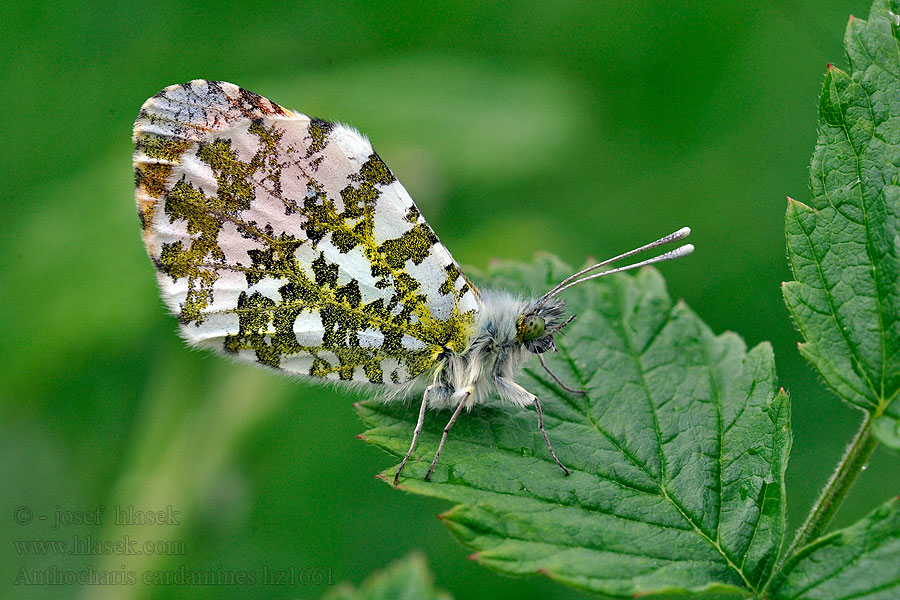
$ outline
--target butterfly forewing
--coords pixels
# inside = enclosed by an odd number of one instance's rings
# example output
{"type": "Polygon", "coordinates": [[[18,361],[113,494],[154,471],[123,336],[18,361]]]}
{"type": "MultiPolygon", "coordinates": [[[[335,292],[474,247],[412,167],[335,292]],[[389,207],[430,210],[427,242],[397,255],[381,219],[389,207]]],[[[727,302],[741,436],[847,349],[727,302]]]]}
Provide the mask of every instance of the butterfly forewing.
{"type": "Polygon", "coordinates": [[[163,299],[180,320],[182,335],[192,344],[212,348],[297,374],[387,384],[403,383],[432,367],[444,351],[464,351],[480,307],[478,294],[421,215],[409,195],[363,136],[351,128],[315,119],[288,110],[232,84],[199,80],[163,90],[145,103],[134,126],[136,197],[145,244],[156,269],[163,299]]]}

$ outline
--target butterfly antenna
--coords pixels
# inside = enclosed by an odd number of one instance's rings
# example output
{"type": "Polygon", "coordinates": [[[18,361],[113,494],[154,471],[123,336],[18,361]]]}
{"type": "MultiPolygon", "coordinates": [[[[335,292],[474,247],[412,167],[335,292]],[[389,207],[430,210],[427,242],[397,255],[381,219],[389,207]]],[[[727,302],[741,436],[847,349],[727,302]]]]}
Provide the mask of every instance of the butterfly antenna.
{"type": "Polygon", "coordinates": [[[565,285],[557,290],[554,295],[557,295],[566,289],[593,279],[616,273],[622,272],[642,267],[647,265],[683,257],[688,255],[693,252],[694,248],[693,244],[686,244],[676,249],[650,259],[633,264],[593,274],[565,285]]]}
{"type": "Polygon", "coordinates": [[[690,243],[658,256],[641,262],[593,274],[586,277],[581,277],[602,267],[654,248],[684,239],[692,232],[688,226],[666,236],[640,247],[590,266],[566,278],[545,294],[538,302],[538,307],[551,297],[557,295],[564,290],[589,280],[615,273],[629,270],[655,263],[682,257],[691,253],[694,248],[690,243]]]}

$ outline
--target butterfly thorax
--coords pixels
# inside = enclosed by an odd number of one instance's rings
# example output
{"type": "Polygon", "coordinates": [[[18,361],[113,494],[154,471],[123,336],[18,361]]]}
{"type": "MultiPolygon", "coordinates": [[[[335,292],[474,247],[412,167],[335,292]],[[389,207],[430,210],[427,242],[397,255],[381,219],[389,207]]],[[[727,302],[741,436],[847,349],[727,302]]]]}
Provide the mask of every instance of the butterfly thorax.
{"type": "Polygon", "coordinates": [[[558,298],[542,302],[532,298],[521,298],[502,291],[482,291],[482,303],[474,331],[465,350],[460,353],[449,354],[436,371],[433,386],[429,392],[428,403],[432,408],[454,407],[467,392],[466,406],[474,406],[495,393],[504,401],[524,406],[531,402],[531,396],[513,382],[524,364],[535,354],[554,349],[553,336],[565,323],[563,319],[564,305],[558,298]]]}

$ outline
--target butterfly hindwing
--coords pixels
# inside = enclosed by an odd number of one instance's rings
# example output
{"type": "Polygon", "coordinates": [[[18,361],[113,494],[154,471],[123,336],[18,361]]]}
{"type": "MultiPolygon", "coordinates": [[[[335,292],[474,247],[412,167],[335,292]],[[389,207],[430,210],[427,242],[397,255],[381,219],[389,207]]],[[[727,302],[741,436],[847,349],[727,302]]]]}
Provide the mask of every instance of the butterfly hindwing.
{"type": "Polygon", "coordinates": [[[163,300],[179,318],[183,337],[193,344],[212,348],[298,374],[385,384],[402,384],[430,368],[444,351],[464,351],[480,308],[478,294],[421,215],[410,197],[362,135],[347,126],[314,119],[285,109],[257,95],[227,83],[198,80],[164,90],[145,103],[134,126],[136,199],[147,250],[156,267],[163,300]]]}

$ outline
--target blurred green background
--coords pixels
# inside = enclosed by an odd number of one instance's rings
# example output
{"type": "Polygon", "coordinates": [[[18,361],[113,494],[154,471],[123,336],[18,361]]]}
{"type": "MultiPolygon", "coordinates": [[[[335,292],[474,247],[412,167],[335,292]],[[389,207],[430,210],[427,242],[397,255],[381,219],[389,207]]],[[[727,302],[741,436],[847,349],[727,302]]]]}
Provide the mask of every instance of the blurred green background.
{"type": "MultiPolygon", "coordinates": [[[[355,580],[416,548],[424,549],[438,584],[461,598],[582,597],[543,578],[507,579],[474,564],[435,517],[448,504],[395,492],[372,477],[394,460],[353,437],[363,429],[350,404],[357,398],[185,348],[158,297],[152,268],[143,251],[132,198],[131,125],[143,100],[167,85],[197,78],[226,79],[304,113],[349,123],[366,133],[460,263],[484,268],[493,258],[528,259],[543,249],[576,264],[630,248],[687,224],[693,228],[694,256],[662,267],[673,296],[684,298],[715,331],[735,330],[751,344],[772,340],[782,383],[793,396],[794,447],[788,472],[789,525],[798,525],[861,418],[827,392],[796,351],[797,337],[781,298],[779,284],[789,277],[782,234],[786,195],[807,199],[807,168],[814,143],[817,99],[827,61],[842,64],[842,34],[849,14],[867,15],[868,1],[721,2],[352,2],[337,0],[269,6],[246,1],[229,3],[22,2],[0,8],[0,223],[0,397],[0,520],[4,598],[317,598],[321,586],[14,586],[21,569],[172,570],[279,570],[328,567],[334,580],[355,580]],[[21,556],[11,540],[114,538],[183,540],[182,556],[21,556]],[[115,504],[178,510],[178,525],[115,527],[111,513],[115,504]],[[51,528],[55,511],[90,511],[104,504],[103,525],[51,528]],[[13,511],[28,506],[35,520],[19,525],[13,511]]],[[[897,491],[898,455],[879,448],[835,522],[847,525],[897,491]]]]}

